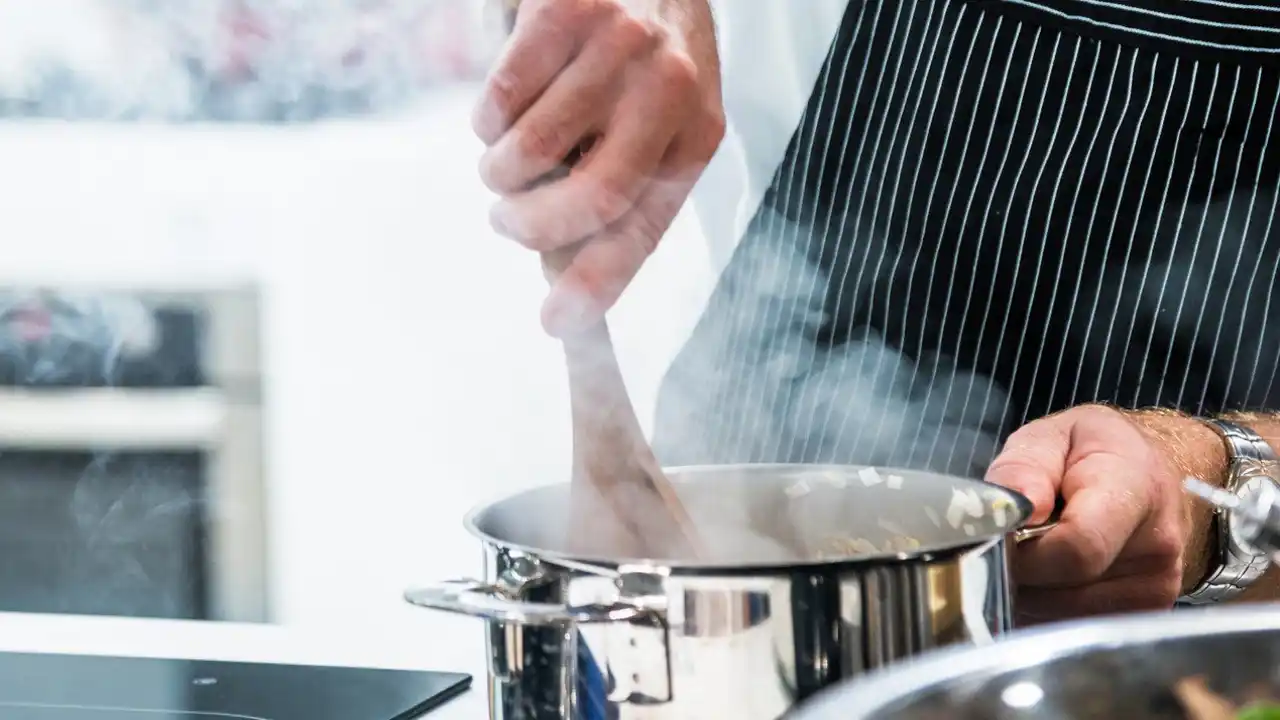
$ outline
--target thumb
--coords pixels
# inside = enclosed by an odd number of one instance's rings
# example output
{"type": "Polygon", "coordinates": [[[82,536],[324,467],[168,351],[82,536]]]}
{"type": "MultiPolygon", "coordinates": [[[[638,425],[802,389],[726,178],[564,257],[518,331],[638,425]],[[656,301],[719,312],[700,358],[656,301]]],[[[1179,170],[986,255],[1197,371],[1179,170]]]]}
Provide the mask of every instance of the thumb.
{"type": "Polygon", "coordinates": [[[1041,524],[1048,521],[1056,505],[1070,447],[1071,419],[1064,415],[1054,415],[1025,425],[1009,437],[1000,453],[990,465],[985,477],[986,481],[1022,493],[1035,507],[1029,524],[1041,524]]]}

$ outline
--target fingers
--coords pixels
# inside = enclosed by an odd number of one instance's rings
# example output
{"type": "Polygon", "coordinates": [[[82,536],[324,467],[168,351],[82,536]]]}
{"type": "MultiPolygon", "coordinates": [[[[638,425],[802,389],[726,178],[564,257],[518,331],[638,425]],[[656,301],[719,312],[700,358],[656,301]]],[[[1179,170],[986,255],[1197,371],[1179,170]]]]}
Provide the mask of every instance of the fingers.
{"type": "Polygon", "coordinates": [[[1145,448],[1145,438],[1122,416],[1112,410],[1083,408],[1075,414],[1070,430],[1067,470],[1062,479],[1060,491],[1066,503],[1059,526],[1035,542],[1019,549],[1016,558],[1020,581],[1032,586],[1066,586],[1100,579],[1146,522],[1152,511],[1149,471],[1144,452],[1134,458],[1131,448],[1145,448]]]}
{"type": "MultiPolygon", "coordinates": [[[[585,162],[563,179],[539,185],[524,193],[503,199],[496,204],[491,217],[495,230],[535,250],[546,251],[579,241],[602,231],[627,214],[658,173],[658,168],[672,144],[687,108],[672,104],[648,104],[663,92],[656,88],[639,88],[622,99],[600,142],[585,162]]],[[[659,75],[647,75],[642,82],[653,83],[659,75]]]]}
{"type": "Polygon", "coordinates": [[[1066,503],[1059,524],[1040,538],[1017,546],[1013,559],[1013,575],[1018,585],[1016,604],[1022,621],[1034,623],[1073,617],[1172,607],[1181,589],[1185,534],[1180,500],[1169,490],[1167,461],[1142,430],[1123,413],[1100,406],[1081,406],[1030,424],[1015,433],[990,469],[987,479],[1022,492],[1034,501],[1039,522],[1058,493],[1066,503]]]}
{"type": "Polygon", "coordinates": [[[1064,476],[1070,444],[1071,419],[1063,413],[1029,423],[1011,434],[1000,453],[989,467],[986,476],[987,481],[1021,493],[1034,505],[1034,512],[1028,524],[1041,524],[1047,521],[1055,506],[1060,480],[1064,476]]]}
{"type": "Polygon", "coordinates": [[[521,6],[513,32],[503,53],[490,73],[472,118],[473,128],[478,137],[487,145],[495,143],[537,99],[576,54],[587,31],[605,7],[603,3],[559,2],[552,0],[525,0],[521,6]]]}
{"type": "Polygon", "coordinates": [[[582,52],[551,82],[550,86],[484,154],[480,163],[481,178],[492,191],[501,194],[513,194],[530,186],[538,179],[559,168],[567,155],[589,134],[599,129],[607,121],[609,109],[618,92],[617,80],[634,54],[644,51],[656,42],[643,28],[639,31],[599,34],[590,39],[582,52]]]}
{"type": "Polygon", "coordinates": [[[1063,483],[1063,493],[1066,503],[1059,525],[1034,542],[1019,547],[1015,556],[1015,568],[1019,581],[1028,586],[1051,587],[1070,586],[1099,579],[1105,574],[1146,519],[1150,509],[1144,501],[1138,501],[1134,490],[1145,484],[1145,468],[1138,467],[1111,453],[1096,453],[1071,466],[1063,483]]]}
{"type": "Polygon", "coordinates": [[[675,178],[661,180],[651,185],[634,210],[603,234],[585,243],[556,279],[543,307],[542,320],[544,327],[549,334],[560,338],[578,331],[599,320],[616,301],[654,249],[678,213],[694,181],[693,177],[682,174],[675,178]]]}
{"type": "Polygon", "coordinates": [[[1058,526],[1037,540],[1019,547],[1015,555],[1015,567],[1020,584],[1038,587],[1068,587],[1100,579],[1111,569],[1124,550],[1128,555],[1165,552],[1174,546],[1162,544],[1159,532],[1138,532],[1158,529],[1152,521],[1155,504],[1144,437],[1122,414],[1100,407],[1080,407],[1029,425],[1011,437],[1009,445],[993,465],[995,481],[1025,492],[1038,506],[1052,493],[1061,493],[1066,505],[1058,526]],[[1140,548],[1130,542],[1145,539],[1150,548],[1140,548]]]}

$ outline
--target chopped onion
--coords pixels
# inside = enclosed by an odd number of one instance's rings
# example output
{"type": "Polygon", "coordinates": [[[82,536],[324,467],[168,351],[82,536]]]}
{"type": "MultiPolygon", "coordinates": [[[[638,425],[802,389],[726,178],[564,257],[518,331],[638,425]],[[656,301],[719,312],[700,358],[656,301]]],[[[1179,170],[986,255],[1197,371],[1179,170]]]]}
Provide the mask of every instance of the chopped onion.
{"type": "Polygon", "coordinates": [[[784,492],[788,497],[793,499],[801,497],[811,492],[811,488],[807,481],[802,480],[787,487],[784,492]]]}

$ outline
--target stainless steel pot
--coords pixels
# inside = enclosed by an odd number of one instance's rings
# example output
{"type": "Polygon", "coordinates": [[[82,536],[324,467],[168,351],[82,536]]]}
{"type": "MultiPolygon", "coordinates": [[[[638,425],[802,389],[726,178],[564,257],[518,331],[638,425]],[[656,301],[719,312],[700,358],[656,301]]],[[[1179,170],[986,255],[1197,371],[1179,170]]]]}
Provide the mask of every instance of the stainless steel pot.
{"type": "Polygon", "coordinates": [[[668,472],[709,548],[703,557],[629,558],[612,553],[605,538],[590,552],[572,552],[566,538],[570,487],[562,485],[528,491],[473,511],[465,525],[484,545],[485,579],[451,582],[408,592],[407,600],[419,606],[482,618],[487,621],[492,719],[511,719],[698,718],[773,719],[827,686],[925,651],[956,643],[988,642],[1012,625],[1005,536],[1026,523],[1031,507],[1021,495],[978,481],[915,471],[840,466],[746,465],[675,469],[668,472]]]}
{"type": "Polygon", "coordinates": [[[1211,690],[1234,703],[1243,705],[1262,695],[1280,699],[1280,610],[1275,604],[1206,609],[1202,608],[1070,623],[1042,630],[1020,632],[985,649],[953,649],[915,660],[824,693],[794,713],[796,720],[1075,720],[1184,720],[1189,717],[1174,694],[1175,683],[1201,675],[1211,690]]]}

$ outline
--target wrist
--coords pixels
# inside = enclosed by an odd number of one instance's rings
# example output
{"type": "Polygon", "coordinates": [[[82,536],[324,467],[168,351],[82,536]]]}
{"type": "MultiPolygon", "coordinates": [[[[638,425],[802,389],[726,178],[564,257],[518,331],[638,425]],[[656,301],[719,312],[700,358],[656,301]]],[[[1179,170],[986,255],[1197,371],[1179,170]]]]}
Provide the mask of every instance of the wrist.
{"type": "Polygon", "coordinates": [[[1180,412],[1163,409],[1145,409],[1124,412],[1146,436],[1168,465],[1172,474],[1170,491],[1178,495],[1182,503],[1184,522],[1183,593],[1190,592],[1204,579],[1216,557],[1215,514],[1212,507],[1183,492],[1181,486],[1182,478],[1189,475],[1217,487],[1224,487],[1229,473],[1230,459],[1223,441],[1216,431],[1200,420],[1180,412]]]}

